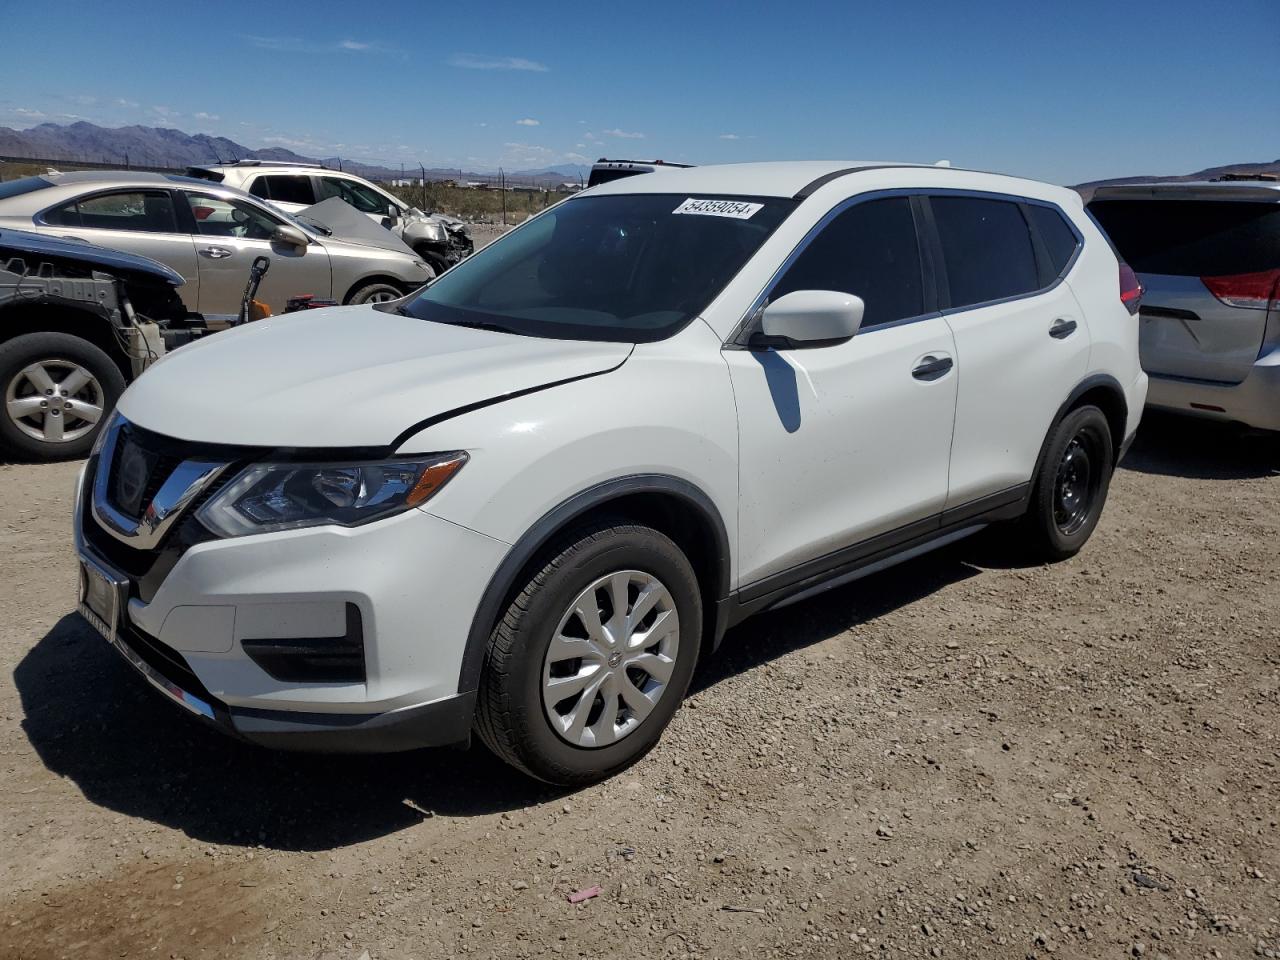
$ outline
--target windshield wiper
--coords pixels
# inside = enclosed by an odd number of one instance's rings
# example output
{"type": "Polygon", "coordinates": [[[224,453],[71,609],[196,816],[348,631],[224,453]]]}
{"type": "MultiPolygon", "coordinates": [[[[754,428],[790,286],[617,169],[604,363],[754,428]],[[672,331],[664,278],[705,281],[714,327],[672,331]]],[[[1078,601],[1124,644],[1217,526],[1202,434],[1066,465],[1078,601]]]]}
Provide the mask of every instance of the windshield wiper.
{"type": "Polygon", "coordinates": [[[501,333],[516,334],[520,332],[509,326],[487,321],[471,321],[441,321],[451,325],[501,333]]]}

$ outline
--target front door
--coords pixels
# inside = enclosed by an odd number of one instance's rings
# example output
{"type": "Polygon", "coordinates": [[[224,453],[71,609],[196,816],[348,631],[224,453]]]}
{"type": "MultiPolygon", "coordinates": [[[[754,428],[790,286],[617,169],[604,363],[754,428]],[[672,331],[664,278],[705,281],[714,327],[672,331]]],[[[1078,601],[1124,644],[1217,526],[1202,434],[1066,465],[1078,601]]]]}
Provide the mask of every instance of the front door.
{"type": "Polygon", "coordinates": [[[770,292],[771,300],[801,288],[853,293],[865,300],[866,312],[860,333],[844,343],[806,349],[725,350],[738,408],[740,441],[740,586],[758,586],[768,578],[793,576],[798,566],[883,534],[937,517],[944,504],[956,395],[955,347],[948,326],[926,297],[911,201],[904,196],[858,201],[833,217],[803,249],[770,292]]]}
{"type": "Polygon", "coordinates": [[[196,257],[199,265],[200,285],[200,312],[210,316],[238,314],[253,261],[260,256],[267,256],[271,264],[255,298],[268,305],[275,314],[282,313],[290,297],[307,293],[323,299],[332,295],[330,256],[321,244],[314,242],[301,249],[288,244],[275,243],[270,239],[283,221],[259,207],[235,198],[223,198],[193,190],[179,192],[188,205],[193,224],[196,257]]]}

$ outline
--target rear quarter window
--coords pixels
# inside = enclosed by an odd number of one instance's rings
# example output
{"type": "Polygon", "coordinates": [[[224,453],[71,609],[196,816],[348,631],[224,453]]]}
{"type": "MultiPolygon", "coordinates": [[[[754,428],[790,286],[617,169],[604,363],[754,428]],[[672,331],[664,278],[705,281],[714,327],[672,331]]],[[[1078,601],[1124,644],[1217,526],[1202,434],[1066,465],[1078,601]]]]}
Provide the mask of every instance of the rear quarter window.
{"type": "Polygon", "coordinates": [[[1067,222],[1063,214],[1055,208],[1031,204],[1027,204],[1024,209],[1044,244],[1049,256],[1052,276],[1056,278],[1062,274],[1074,256],[1079,242],[1076,234],[1067,222]]]}
{"type": "Polygon", "coordinates": [[[1145,200],[1095,200],[1088,208],[1112,240],[1121,257],[1138,273],[1184,276],[1219,276],[1266,271],[1280,267],[1280,203],[1159,199],[1145,200]]]}

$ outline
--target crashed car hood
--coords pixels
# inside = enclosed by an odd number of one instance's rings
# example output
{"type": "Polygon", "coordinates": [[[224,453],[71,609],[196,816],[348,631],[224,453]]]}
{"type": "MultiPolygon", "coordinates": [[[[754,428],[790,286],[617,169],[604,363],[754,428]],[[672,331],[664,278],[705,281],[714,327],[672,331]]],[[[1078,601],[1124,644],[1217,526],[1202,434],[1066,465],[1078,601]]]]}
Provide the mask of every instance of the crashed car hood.
{"type": "Polygon", "coordinates": [[[332,197],[320,203],[302,209],[298,214],[322,223],[332,231],[332,239],[353,242],[406,254],[413,256],[413,251],[401,241],[399,237],[338,197],[332,197]]]}
{"type": "Polygon", "coordinates": [[[185,283],[184,278],[168,266],[142,256],[97,246],[82,240],[49,236],[24,231],[0,230],[0,262],[13,257],[37,257],[41,260],[73,264],[85,269],[106,271],[124,280],[150,285],[178,287],[185,283]]]}
{"type": "Polygon", "coordinates": [[[260,321],[204,338],[181,348],[150,367],[122,396],[118,410],[130,421],[161,434],[190,441],[277,447],[386,447],[421,422],[465,408],[566,381],[616,369],[629,356],[632,344],[541,339],[444,324],[361,306],[300,312],[260,321]]]}

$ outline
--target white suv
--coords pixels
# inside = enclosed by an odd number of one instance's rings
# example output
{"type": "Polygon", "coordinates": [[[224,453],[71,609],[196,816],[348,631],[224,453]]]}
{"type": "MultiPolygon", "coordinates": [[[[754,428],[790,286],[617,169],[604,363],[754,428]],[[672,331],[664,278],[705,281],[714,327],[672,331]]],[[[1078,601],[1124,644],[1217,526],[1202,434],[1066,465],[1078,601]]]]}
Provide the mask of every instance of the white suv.
{"type": "Polygon", "coordinates": [[[715,648],[731,624],[1001,521],[1018,521],[1027,546],[1046,560],[1074,555],[1097,525],[1113,467],[1138,425],[1148,382],[1138,363],[1137,286],[1071,191],[1034,182],[960,170],[888,164],[777,163],[694,168],[606,183],[551,208],[452,270],[409,301],[275,318],[187,346],[154,366],[126,392],[85,471],[76,517],[82,611],[152,683],[189,711],[245,739],[283,748],[377,751],[465,741],[474,729],[499,756],[542,780],[576,784],[612,774],[651,749],[680,703],[699,657],[715,648]]]}

